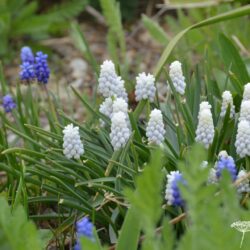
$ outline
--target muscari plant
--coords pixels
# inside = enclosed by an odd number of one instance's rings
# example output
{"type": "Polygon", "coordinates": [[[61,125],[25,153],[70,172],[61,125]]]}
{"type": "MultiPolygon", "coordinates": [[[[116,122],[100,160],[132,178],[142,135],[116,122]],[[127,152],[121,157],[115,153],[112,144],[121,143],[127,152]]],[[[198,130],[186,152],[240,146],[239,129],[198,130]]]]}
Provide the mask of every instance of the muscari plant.
{"type": "MultiPolygon", "coordinates": [[[[35,58],[29,49],[24,49],[29,56],[21,56],[22,62],[20,81],[27,84],[23,88],[17,83],[16,94],[12,93],[11,112],[6,113],[4,109],[0,112],[1,118],[1,170],[6,172],[7,178],[1,188],[5,192],[14,208],[20,201],[24,206],[29,217],[37,221],[53,219],[59,221],[54,235],[63,246],[65,236],[70,235],[74,238],[71,226],[79,219],[87,215],[97,229],[101,240],[105,244],[113,243],[117,249],[136,249],[141,245],[143,249],[174,249],[208,249],[212,239],[214,249],[235,249],[238,243],[238,238],[228,225],[239,219],[247,219],[249,183],[249,162],[248,113],[243,109],[249,95],[249,84],[241,79],[249,79],[244,63],[229,39],[222,35],[220,40],[230,48],[235,58],[244,67],[232,72],[228,72],[229,76],[223,80],[235,90],[231,95],[218,88],[217,95],[211,95],[210,84],[217,86],[208,65],[203,68],[198,67],[193,75],[184,75],[179,60],[172,63],[168,71],[161,67],[165,80],[169,86],[168,98],[163,102],[158,101],[155,77],[141,72],[136,79],[135,93],[138,103],[133,112],[129,107],[129,100],[123,80],[112,61],[106,61],[101,65],[98,80],[98,92],[104,97],[100,107],[95,108],[72,86],[72,91],[81,101],[86,110],[87,118],[86,122],[73,120],[72,115],[65,114],[62,103],[49,91],[49,72],[46,55],[39,51],[35,58]],[[174,233],[169,229],[168,222],[176,225],[174,233]],[[201,144],[200,150],[193,146],[195,141],[201,144]],[[162,153],[153,153],[155,148],[160,147],[162,153]],[[174,239],[182,236],[180,242],[174,244],[174,239]],[[48,213],[43,207],[51,207],[52,212],[48,213]],[[221,235],[223,231],[223,239],[216,239],[215,235],[221,235]],[[212,214],[211,218],[204,220],[208,213],[212,214]],[[145,167],[150,158],[154,160],[145,167]],[[167,183],[164,191],[162,183],[167,183]],[[28,67],[24,67],[24,63],[29,63],[28,67]],[[47,121],[42,123],[40,117],[47,121]],[[39,85],[31,85],[37,81],[39,85]]],[[[71,245],[77,249],[81,241],[83,249],[102,249],[97,236],[93,240],[90,223],[78,221],[77,226],[77,242],[72,241],[71,245]]],[[[9,88],[1,74],[1,83],[3,95],[9,95],[9,88]]],[[[160,61],[166,61],[165,52],[160,61]]]]}

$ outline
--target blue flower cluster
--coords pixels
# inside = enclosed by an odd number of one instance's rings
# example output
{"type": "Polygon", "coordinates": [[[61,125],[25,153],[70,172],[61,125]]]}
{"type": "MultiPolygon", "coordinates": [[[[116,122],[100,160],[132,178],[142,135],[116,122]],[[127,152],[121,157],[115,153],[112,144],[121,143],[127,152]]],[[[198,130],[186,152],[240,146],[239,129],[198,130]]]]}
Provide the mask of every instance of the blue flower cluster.
{"type": "Polygon", "coordinates": [[[178,206],[182,206],[184,205],[184,201],[181,195],[180,189],[179,188],[179,184],[181,183],[185,184],[186,183],[182,175],[179,171],[171,171],[167,176],[168,181],[167,182],[165,194],[165,199],[167,200],[168,204],[169,205],[178,206]]]}
{"type": "Polygon", "coordinates": [[[93,225],[88,218],[89,217],[84,217],[84,218],[77,222],[76,225],[76,227],[77,239],[78,237],[76,245],[74,246],[74,250],[81,250],[81,246],[79,240],[80,237],[83,236],[84,236],[88,238],[93,239],[93,225]]]}
{"type": "Polygon", "coordinates": [[[47,55],[42,53],[43,52],[38,52],[36,53],[35,62],[35,72],[37,79],[39,83],[47,84],[48,82],[49,77],[50,73],[50,70],[47,63],[47,55]]]}
{"type": "Polygon", "coordinates": [[[26,46],[24,46],[21,50],[20,56],[21,58],[22,63],[27,62],[31,64],[34,64],[35,60],[33,53],[30,47],[26,46]]]}
{"type": "Polygon", "coordinates": [[[10,96],[12,95],[7,94],[9,95],[5,95],[2,100],[2,104],[4,109],[6,113],[11,112],[16,106],[16,105],[12,97],[10,96]]]}
{"type": "MultiPolygon", "coordinates": [[[[237,176],[237,170],[235,162],[233,157],[229,156],[226,151],[221,151],[218,160],[213,168],[211,168],[208,178],[207,184],[217,184],[220,179],[223,171],[228,171],[230,175],[233,182],[240,178],[246,174],[244,171],[240,171],[237,176]]],[[[181,206],[186,205],[183,199],[179,188],[179,184],[182,183],[187,186],[187,183],[183,177],[182,173],[178,171],[171,171],[167,176],[167,181],[165,193],[165,198],[168,205],[181,206]]],[[[242,183],[237,187],[238,193],[249,192],[250,188],[249,182],[247,179],[246,182],[242,183]]],[[[206,162],[202,162],[201,167],[206,168],[208,163],[206,162]]]]}
{"type": "Polygon", "coordinates": [[[19,76],[20,74],[20,79],[25,82],[29,83],[35,80],[36,78],[39,83],[47,84],[50,74],[50,70],[48,66],[47,59],[48,56],[42,52],[37,52],[35,58],[32,51],[29,47],[26,46],[21,49],[21,53],[20,55],[22,63],[20,66],[21,70],[19,76]]]}
{"type": "Polygon", "coordinates": [[[21,69],[20,74],[20,78],[23,82],[24,81],[28,82],[33,81],[34,77],[35,79],[35,74],[33,64],[31,64],[28,62],[23,62],[22,66],[21,64],[20,67],[21,69]]]}
{"type": "Polygon", "coordinates": [[[218,161],[216,167],[216,177],[219,178],[220,178],[221,175],[223,170],[227,170],[230,174],[233,181],[235,181],[237,177],[237,171],[236,166],[234,160],[231,156],[221,156],[218,161]]]}

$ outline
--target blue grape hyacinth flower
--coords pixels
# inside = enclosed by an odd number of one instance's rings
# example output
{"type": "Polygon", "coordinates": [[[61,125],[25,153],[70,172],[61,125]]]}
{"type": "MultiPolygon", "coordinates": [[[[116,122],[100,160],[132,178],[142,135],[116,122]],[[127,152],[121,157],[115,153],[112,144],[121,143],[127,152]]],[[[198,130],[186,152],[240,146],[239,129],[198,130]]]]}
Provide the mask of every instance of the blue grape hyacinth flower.
{"type": "Polygon", "coordinates": [[[26,46],[25,46],[21,48],[21,52],[20,55],[22,63],[29,62],[27,63],[33,64],[35,60],[33,53],[30,47],[26,46]]]}
{"type": "Polygon", "coordinates": [[[48,66],[47,59],[47,54],[43,54],[43,52],[38,52],[36,53],[35,62],[35,74],[38,82],[40,83],[47,84],[50,74],[50,70],[48,66]]]}
{"type": "Polygon", "coordinates": [[[4,96],[2,100],[2,104],[4,109],[6,113],[11,112],[16,106],[16,105],[12,97],[10,97],[12,96],[8,94],[4,96]]]}
{"type": "Polygon", "coordinates": [[[88,217],[84,217],[84,218],[77,222],[76,224],[77,242],[75,246],[74,245],[74,250],[81,250],[81,246],[79,240],[80,237],[83,236],[84,236],[90,239],[93,239],[93,225],[91,221],[90,221],[88,217]]]}
{"type": "Polygon", "coordinates": [[[35,79],[35,75],[34,68],[33,64],[32,64],[28,62],[24,62],[24,63],[20,65],[21,70],[19,74],[21,80],[23,81],[30,82],[34,80],[35,79]]]}
{"type": "Polygon", "coordinates": [[[179,187],[179,183],[181,183],[185,184],[185,182],[182,175],[179,171],[171,171],[170,174],[167,175],[167,182],[165,194],[165,198],[167,201],[168,205],[178,206],[182,206],[184,205],[184,201],[181,195],[179,187]]]}
{"type": "Polygon", "coordinates": [[[234,181],[235,181],[237,177],[237,171],[234,159],[226,154],[227,155],[223,155],[219,156],[219,159],[216,165],[216,174],[217,178],[220,178],[223,170],[226,169],[230,174],[233,182],[234,181]]]}

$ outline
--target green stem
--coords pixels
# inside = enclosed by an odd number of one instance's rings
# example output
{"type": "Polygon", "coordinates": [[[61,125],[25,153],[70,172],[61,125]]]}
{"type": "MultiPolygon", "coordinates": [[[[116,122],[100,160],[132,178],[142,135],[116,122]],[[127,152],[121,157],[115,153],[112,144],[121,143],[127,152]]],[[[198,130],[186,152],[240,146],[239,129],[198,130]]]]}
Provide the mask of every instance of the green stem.
{"type": "Polygon", "coordinates": [[[149,120],[151,111],[150,104],[149,100],[147,100],[146,105],[146,109],[147,113],[146,111],[147,116],[147,120],[149,120]]]}
{"type": "Polygon", "coordinates": [[[242,245],[244,238],[245,232],[243,232],[241,240],[240,249],[242,246],[242,245]]]}
{"type": "MultiPolygon", "coordinates": [[[[50,97],[50,95],[46,84],[43,84],[44,89],[47,95],[49,106],[52,116],[53,117],[55,122],[58,124],[59,124],[58,118],[56,112],[55,107],[50,97]]],[[[60,129],[56,126],[55,127],[56,131],[60,134],[61,133],[60,129]]]]}
{"type": "Polygon", "coordinates": [[[0,61],[0,79],[1,89],[2,95],[5,95],[6,94],[8,90],[7,89],[6,81],[5,81],[3,68],[2,61],[0,61]]]}
{"type": "Polygon", "coordinates": [[[246,170],[249,171],[250,171],[250,157],[247,156],[245,159],[246,161],[246,170]]]}
{"type": "Polygon", "coordinates": [[[139,117],[143,110],[147,102],[147,100],[141,100],[138,104],[136,108],[133,113],[134,115],[135,120],[137,121],[139,118],[139,117]]]}
{"type": "Polygon", "coordinates": [[[114,163],[114,161],[116,161],[120,155],[121,151],[122,150],[117,150],[119,151],[114,151],[113,155],[112,156],[111,161],[109,163],[105,172],[105,176],[109,176],[109,175],[112,170],[114,163]]]}
{"type": "MultiPolygon", "coordinates": [[[[91,180],[91,176],[90,176],[89,172],[88,172],[85,170],[83,171],[86,177],[86,179],[91,180]]],[[[78,163],[82,165],[83,163],[81,160],[81,159],[76,160],[78,161],[78,163]]]]}

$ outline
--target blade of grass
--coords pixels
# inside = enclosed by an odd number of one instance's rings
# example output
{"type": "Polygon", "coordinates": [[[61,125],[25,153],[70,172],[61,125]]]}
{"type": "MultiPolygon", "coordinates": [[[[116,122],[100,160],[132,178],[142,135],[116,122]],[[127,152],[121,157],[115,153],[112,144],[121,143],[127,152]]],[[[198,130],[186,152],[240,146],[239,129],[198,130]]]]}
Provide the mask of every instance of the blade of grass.
{"type": "Polygon", "coordinates": [[[164,50],[161,57],[158,62],[155,68],[154,73],[155,77],[158,78],[171,53],[174,48],[181,38],[188,32],[193,29],[195,29],[209,25],[211,25],[219,22],[224,21],[242,16],[250,14],[250,6],[246,4],[246,6],[241,7],[218,15],[204,20],[200,22],[190,26],[178,33],[169,43],[164,50]]]}

